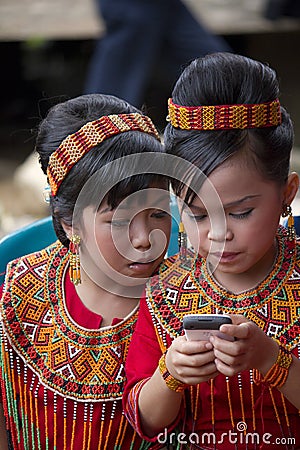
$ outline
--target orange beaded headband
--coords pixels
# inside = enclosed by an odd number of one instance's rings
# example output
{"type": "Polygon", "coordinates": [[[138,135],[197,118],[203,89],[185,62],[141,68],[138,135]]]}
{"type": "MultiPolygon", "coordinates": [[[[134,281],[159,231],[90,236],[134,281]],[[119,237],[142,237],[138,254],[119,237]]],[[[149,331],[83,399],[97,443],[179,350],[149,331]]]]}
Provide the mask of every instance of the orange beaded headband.
{"type": "Polygon", "coordinates": [[[168,119],[173,127],[188,130],[222,130],[237,129],[256,128],[276,126],[281,123],[280,101],[277,99],[273,101],[259,104],[242,104],[226,105],[204,106],[183,106],[173,103],[171,97],[168,101],[168,119]]]}
{"type": "Polygon", "coordinates": [[[75,133],[68,136],[64,139],[58,149],[51,154],[48,165],[47,174],[52,196],[56,195],[59,187],[67,174],[76,163],[91,149],[102,142],[106,139],[123,132],[132,131],[138,131],[152,135],[159,140],[159,135],[154,125],[149,117],[136,113],[122,114],[104,116],[92,122],[87,123],[75,133]]]}

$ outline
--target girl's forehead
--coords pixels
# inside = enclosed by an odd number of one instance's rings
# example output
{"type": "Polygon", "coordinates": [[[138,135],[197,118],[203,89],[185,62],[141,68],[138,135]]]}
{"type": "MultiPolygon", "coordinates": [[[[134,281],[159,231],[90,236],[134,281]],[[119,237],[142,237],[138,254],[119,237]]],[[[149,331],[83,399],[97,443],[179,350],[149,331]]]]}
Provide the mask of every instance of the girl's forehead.
{"type": "Polygon", "coordinates": [[[137,206],[138,205],[142,205],[155,208],[165,203],[169,203],[170,197],[170,193],[168,189],[168,185],[163,183],[154,184],[141,190],[135,191],[120,199],[120,200],[115,208],[113,208],[109,205],[107,196],[101,203],[100,206],[99,211],[106,210],[112,211],[116,209],[129,209],[137,206]]]}
{"type": "MultiPolygon", "coordinates": [[[[203,182],[200,189],[196,193],[189,204],[201,207],[205,207],[206,204],[216,204],[229,205],[237,203],[243,199],[254,199],[262,196],[267,192],[277,192],[279,187],[276,183],[264,178],[260,172],[255,169],[254,165],[248,164],[241,164],[241,161],[226,161],[213,171],[203,182]]],[[[186,189],[182,196],[183,200],[187,191],[186,189]]]]}

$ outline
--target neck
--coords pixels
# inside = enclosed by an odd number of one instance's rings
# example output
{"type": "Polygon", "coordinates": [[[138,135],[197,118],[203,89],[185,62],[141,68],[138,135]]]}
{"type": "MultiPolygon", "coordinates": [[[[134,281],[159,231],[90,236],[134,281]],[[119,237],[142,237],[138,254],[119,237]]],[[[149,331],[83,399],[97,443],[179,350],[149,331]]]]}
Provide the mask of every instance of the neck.
{"type": "Polygon", "coordinates": [[[233,273],[221,271],[217,268],[212,275],[215,279],[218,284],[219,284],[228,291],[234,294],[239,294],[243,292],[253,290],[268,276],[272,269],[276,260],[277,254],[277,243],[275,242],[266,255],[253,266],[245,272],[237,273],[233,273]]]}
{"type": "MultiPolygon", "coordinates": [[[[82,283],[76,287],[77,293],[83,303],[88,309],[102,317],[102,326],[109,326],[114,318],[118,318],[122,319],[128,316],[136,307],[139,303],[140,296],[142,295],[144,285],[137,287],[136,292],[140,295],[133,297],[121,295],[122,286],[118,286],[119,294],[110,291],[100,286],[92,280],[83,272],[82,275],[82,283]]],[[[125,291],[124,286],[122,291],[125,291]]]]}

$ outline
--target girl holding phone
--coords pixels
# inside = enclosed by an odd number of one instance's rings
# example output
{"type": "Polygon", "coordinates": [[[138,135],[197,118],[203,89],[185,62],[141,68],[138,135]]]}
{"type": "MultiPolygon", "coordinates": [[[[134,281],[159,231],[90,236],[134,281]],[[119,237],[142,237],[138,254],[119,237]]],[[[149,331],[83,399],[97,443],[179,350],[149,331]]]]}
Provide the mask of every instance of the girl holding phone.
{"type": "Polygon", "coordinates": [[[166,152],[191,163],[196,169],[186,174],[178,165],[172,188],[179,198],[182,221],[192,246],[192,252],[182,251],[162,264],[159,274],[151,279],[147,287],[147,298],[142,304],[138,322],[127,361],[128,383],[123,401],[127,416],[141,436],[158,443],[162,437],[176,448],[232,450],[241,449],[300,449],[300,378],[299,311],[300,249],[293,225],[291,204],[297,192],[299,183],[297,174],[289,172],[290,153],[293,145],[293,126],[287,111],[280,105],[278,80],[274,71],[265,64],[242,56],[230,54],[213,54],[192,62],[183,72],[175,86],[169,104],[169,121],[165,133],[166,152]],[[186,340],[182,326],[183,316],[190,314],[229,314],[233,324],[221,325],[220,332],[234,338],[233,342],[213,335],[207,340],[186,340]],[[288,230],[279,226],[281,216],[289,216],[288,230]]]}

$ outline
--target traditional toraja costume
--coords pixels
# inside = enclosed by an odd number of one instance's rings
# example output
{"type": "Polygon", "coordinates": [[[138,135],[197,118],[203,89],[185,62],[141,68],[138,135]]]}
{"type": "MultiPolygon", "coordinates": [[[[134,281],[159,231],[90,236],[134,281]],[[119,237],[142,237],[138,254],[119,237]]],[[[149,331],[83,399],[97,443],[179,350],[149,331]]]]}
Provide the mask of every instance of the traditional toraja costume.
{"type": "MultiPolygon", "coordinates": [[[[138,403],[140,391],[158,367],[167,386],[177,392],[184,392],[182,406],[176,422],[170,425],[167,436],[166,430],[149,440],[174,444],[174,448],[218,450],[300,449],[300,413],[277,389],[286,381],[293,354],[300,359],[300,240],[296,240],[290,206],[286,212],[289,217],[287,230],[280,225],[277,234],[277,256],[270,274],[254,289],[235,295],[218,284],[211,273],[206,259],[181,249],[179,254],[162,263],[159,273],[148,282],[146,299],[141,302],[138,321],[131,345],[126,370],[128,382],[123,399],[126,415],[141,436],[145,437],[140,421],[138,403]],[[277,360],[264,378],[256,369],[242,372],[230,378],[220,374],[214,379],[194,386],[186,386],[168,372],[164,356],[173,339],[183,334],[182,322],[184,315],[189,313],[206,314],[223,313],[242,314],[255,323],[268,335],[278,341],[280,348],[277,360]],[[146,346],[152,351],[145,352],[146,346]]],[[[173,127],[185,130],[220,130],[270,127],[280,125],[281,119],[279,99],[266,103],[251,105],[182,106],[169,99],[169,119],[173,127]]],[[[179,243],[184,243],[182,223],[179,229],[179,243]]]]}
{"type": "MultiPolygon", "coordinates": [[[[152,447],[149,443],[142,440],[130,425],[124,415],[121,402],[125,381],[124,366],[130,342],[137,318],[137,307],[127,318],[115,318],[110,326],[101,328],[102,317],[86,308],[77,295],[74,285],[80,282],[78,254],[78,239],[68,249],[58,242],[40,251],[20,258],[8,264],[1,300],[1,332],[0,363],[1,399],[6,419],[9,443],[14,450],[138,450],[143,450],[152,447]]],[[[102,117],[98,120],[87,124],[76,133],[67,137],[52,155],[48,168],[48,177],[51,188],[51,195],[55,196],[64,178],[72,167],[87,151],[107,138],[118,133],[135,130],[159,137],[150,119],[139,114],[121,114],[102,117]]]]}
{"type": "MultiPolygon", "coordinates": [[[[137,405],[140,389],[157,368],[160,357],[170,345],[173,339],[183,334],[182,325],[183,316],[188,313],[241,313],[254,322],[268,334],[276,339],[299,358],[300,354],[300,241],[296,247],[289,241],[287,231],[281,226],[278,231],[278,254],[273,268],[269,276],[254,289],[238,295],[233,294],[220,287],[209,273],[206,266],[206,260],[188,255],[186,262],[178,257],[171,257],[162,264],[159,274],[153,277],[148,284],[146,301],[141,302],[138,322],[132,343],[126,370],[129,384],[126,389],[125,398],[129,394],[126,410],[131,422],[143,437],[140,424],[137,405]],[[144,352],[148,345],[151,349],[151,358],[149,352],[144,352]]],[[[188,436],[195,432],[199,437],[198,446],[187,448],[246,449],[271,448],[277,438],[276,448],[300,449],[300,420],[299,411],[288,402],[278,390],[256,380],[254,370],[249,370],[229,378],[221,374],[213,380],[185,389],[185,409],[191,412],[190,417],[181,416],[182,421],[178,429],[188,436]]],[[[192,440],[195,444],[198,440],[193,434],[192,440]]],[[[173,443],[177,442],[173,436],[173,443]]]]}
{"type": "Polygon", "coordinates": [[[129,344],[137,317],[137,310],[124,320],[116,320],[115,325],[98,330],[102,319],[84,308],[69,278],[68,271],[68,250],[60,244],[55,244],[42,251],[19,259],[11,263],[8,267],[2,301],[1,342],[1,395],[12,443],[14,449],[50,449],[79,449],[104,450],[129,448],[136,449],[146,448],[123,416],[121,400],[125,383],[124,362],[126,358],[129,344]],[[76,311],[76,322],[70,314],[67,305],[76,311]],[[85,320],[85,326],[77,325],[80,320],[85,320]],[[94,321],[95,329],[89,329],[94,321]]]}

